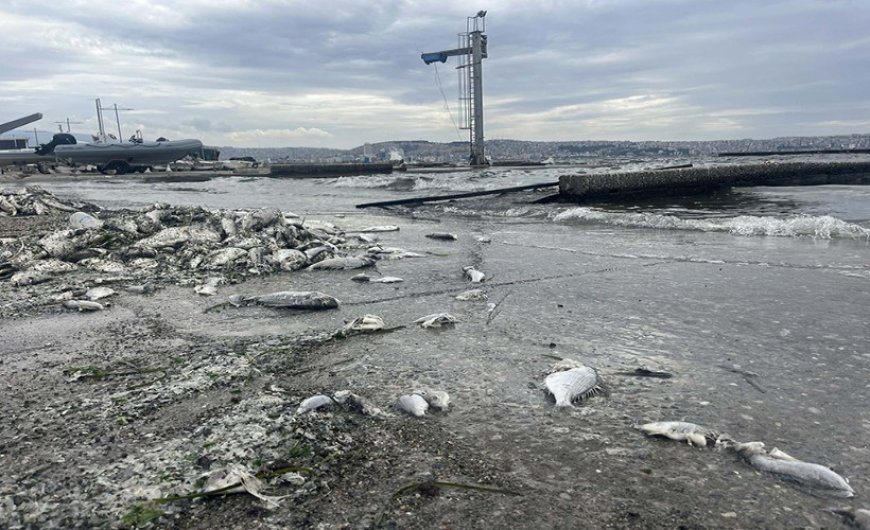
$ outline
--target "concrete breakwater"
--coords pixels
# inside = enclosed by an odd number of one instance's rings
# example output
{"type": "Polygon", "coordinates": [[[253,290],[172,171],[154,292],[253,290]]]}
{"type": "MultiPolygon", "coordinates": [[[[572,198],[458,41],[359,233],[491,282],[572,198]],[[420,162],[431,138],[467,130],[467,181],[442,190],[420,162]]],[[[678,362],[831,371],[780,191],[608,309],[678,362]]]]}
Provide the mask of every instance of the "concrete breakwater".
{"type": "Polygon", "coordinates": [[[349,176],[365,174],[374,174],[391,173],[394,168],[390,162],[383,163],[298,163],[276,164],[271,165],[269,176],[291,178],[325,178],[341,176],[349,176]]]}
{"type": "Polygon", "coordinates": [[[574,201],[605,198],[636,197],[682,193],[701,192],[724,186],[782,186],[836,184],[870,184],[870,161],[854,162],[809,162],[767,163],[683,169],[664,171],[649,171],[618,173],[571,175],[562,175],[559,180],[560,195],[566,199],[574,201]]]}

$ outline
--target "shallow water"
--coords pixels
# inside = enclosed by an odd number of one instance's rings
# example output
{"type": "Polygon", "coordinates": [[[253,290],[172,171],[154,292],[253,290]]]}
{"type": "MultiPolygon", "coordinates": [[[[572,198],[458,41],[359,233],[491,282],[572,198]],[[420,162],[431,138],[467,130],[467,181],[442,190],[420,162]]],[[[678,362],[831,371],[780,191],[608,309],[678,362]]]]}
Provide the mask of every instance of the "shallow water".
{"type": "Polygon", "coordinates": [[[357,284],[348,279],[358,271],[302,272],[247,282],[221,292],[251,294],[289,288],[322,290],[343,300],[342,309],[300,321],[271,310],[251,309],[188,317],[204,300],[165,309],[176,324],[230,335],[302,332],[312,328],[334,328],[363,313],[380,314],[389,325],[407,325],[398,332],[337,342],[326,355],[354,361],[312,376],[312,392],[351,388],[384,405],[421,385],[444,389],[452,395],[451,412],[422,420],[443,422],[459,438],[467,439],[536,492],[526,507],[547,505],[540,522],[559,526],[579,501],[648,514],[648,521],[672,520],[681,509],[708,520],[710,527],[820,526],[828,500],[815,498],[772,477],[760,475],[734,456],[646,438],[631,426],[644,421],[686,420],[726,432],[739,441],[759,440],[804,460],[829,465],[848,478],[860,497],[870,490],[870,395],[870,192],[867,187],[746,188],[699,197],[675,197],[638,204],[534,204],[546,191],[394,209],[390,212],[355,210],[356,203],[462,190],[486,189],[549,181],[578,168],[493,169],[475,173],[414,174],[302,181],[261,178],[223,178],[200,183],[146,184],[130,180],[67,180],[40,183],[51,191],[112,207],[135,207],[157,201],[221,208],[273,207],[335,222],[350,230],[372,225],[397,224],[402,230],[378,235],[385,244],[428,254],[423,258],[379,263],[379,272],[406,279],[398,285],[357,284]],[[597,369],[608,392],[570,410],[554,410],[540,388],[553,356],[575,358],[597,369]],[[489,276],[483,287],[498,309],[491,315],[485,303],[455,301],[452,296],[471,286],[461,276],[464,265],[473,265],[489,276]],[[453,329],[426,331],[411,324],[415,318],[445,310],[460,320],[453,329]],[[615,374],[641,366],[673,373],[673,379],[639,379],[615,374]],[[423,236],[433,231],[458,233],[457,242],[434,241],[423,236]],[[488,245],[475,240],[479,234],[492,238],[488,245]]]}

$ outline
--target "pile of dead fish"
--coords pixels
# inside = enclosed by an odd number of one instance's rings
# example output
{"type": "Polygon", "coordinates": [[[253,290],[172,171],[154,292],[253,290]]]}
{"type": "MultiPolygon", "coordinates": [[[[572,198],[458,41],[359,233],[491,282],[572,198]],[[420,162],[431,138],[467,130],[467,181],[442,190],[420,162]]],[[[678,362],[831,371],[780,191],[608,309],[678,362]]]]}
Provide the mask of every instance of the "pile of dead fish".
{"type": "Polygon", "coordinates": [[[96,207],[85,203],[73,203],[60,200],[50,193],[37,186],[32,186],[19,190],[13,191],[0,188],[0,216],[21,216],[44,215],[61,212],[74,212],[78,210],[96,211],[96,207]]]}
{"type": "Polygon", "coordinates": [[[7,279],[16,285],[27,285],[49,280],[60,273],[82,270],[132,277],[148,275],[176,281],[185,278],[197,278],[218,273],[235,277],[307,268],[318,269],[362,268],[373,265],[378,259],[392,259],[395,250],[372,245],[372,238],[365,236],[346,237],[342,231],[328,223],[305,222],[294,215],[271,209],[212,211],[197,207],[174,207],[160,203],[148,206],[139,211],[118,211],[92,215],[63,203],[47,192],[38,191],[13,195],[2,196],[4,212],[42,211],[50,206],[70,212],[68,227],[46,234],[0,239],[0,279],[7,279]]]}
{"type": "Polygon", "coordinates": [[[834,497],[850,498],[854,496],[854,490],[844,478],[829,468],[823,465],[802,461],[777,448],[767,449],[763,442],[752,442],[740,443],[715,431],[690,422],[676,421],[646,423],[637,427],[650,436],[663,436],[673,440],[685,441],[690,445],[706,447],[709,442],[715,447],[733,451],[742,457],[753,467],[761,471],[792,482],[816,494],[834,497]]]}

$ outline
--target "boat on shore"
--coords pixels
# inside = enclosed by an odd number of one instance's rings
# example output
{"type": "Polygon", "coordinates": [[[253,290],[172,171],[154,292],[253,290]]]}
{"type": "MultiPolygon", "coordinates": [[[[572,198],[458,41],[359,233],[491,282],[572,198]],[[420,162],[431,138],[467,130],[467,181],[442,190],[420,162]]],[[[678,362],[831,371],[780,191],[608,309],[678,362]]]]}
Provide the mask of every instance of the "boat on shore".
{"type": "Polygon", "coordinates": [[[62,133],[54,134],[52,141],[33,150],[20,150],[0,153],[0,166],[7,165],[45,164],[61,163],[72,165],[95,165],[99,171],[105,173],[124,174],[144,170],[155,165],[165,165],[178,160],[188,155],[202,150],[203,146],[201,140],[187,139],[170,141],[107,143],[78,143],[73,135],[62,133]]]}
{"type": "Polygon", "coordinates": [[[91,143],[67,145],[57,145],[54,149],[55,159],[71,164],[95,164],[101,172],[113,171],[117,174],[123,174],[154,165],[166,165],[202,148],[202,142],[194,139],[183,140],[130,143],[91,143]]]}

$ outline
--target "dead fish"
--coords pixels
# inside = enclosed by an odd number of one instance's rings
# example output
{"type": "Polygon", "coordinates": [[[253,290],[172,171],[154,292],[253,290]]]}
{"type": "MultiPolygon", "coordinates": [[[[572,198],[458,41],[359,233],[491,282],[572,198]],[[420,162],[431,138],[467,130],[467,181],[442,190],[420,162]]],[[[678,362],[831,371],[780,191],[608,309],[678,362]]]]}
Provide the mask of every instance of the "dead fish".
{"type": "Polygon", "coordinates": [[[418,323],[423,328],[439,328],[454,325],[457,321],[457,319],[448,313],[439,313],[437,314],[431,314],[417,319],[414,323],[418,323]]]}
{"type": "Polygon", "coordinates": [[[245,249],[231,246],[217,250],[209,254],[205,259],[207,267],[214,268],[219,268],[233,263],[240,258],[247,257],[248,253],[245,249]]]}
{"type": "Polygon", "coordinates": [[[72,309],[76,309],[80,312],[86,312],[99,311],[104,309],[103,305],[97,302],[86,300],[69,300],[63,303],[65,308],[72,309]]]}
{"type": "Polygon", "coordinates": [[[488,297],[486,293],[481,289],[471,289],[463,292],[455,296],[455,299],[461,301],[486,301],[488,297]]]}
{"type": "Polygon", "coordinates": [[[428,402],[421,396],[417,394],[407,394],[401,396],[398,400],[397,405],[400,410],[416,417],[421,417],[425,415],[429,407],[428,402]]]}
{"type": "Polygon", "coordinates": [[[397,283],[405,281],[401,278],[389,276],[385,276],[377,277],[369,276],[364,273],[361,273],[351,277],[351,280],[356,282],[363,283],[397,283]]]}
{"type": "Polygon", "coordinates": [[[414,393],[424,398],[430,407],[443,411],[447,409],[450,401],[450,397],[446,391],[429,389],[423,389],[414,393]]]}
{"type": "Polygon", "coordinates": [[[720,435],[715,431],[706,428],[693,423],[678,421],[666,421],[662,422],[654,422],[645,424],[637,427],[646,434],[653,436],[663,436],[676,441],[685,441],[690,445],[696,445],[700,447],[706,447],[708,441],[715,443],[721,439],[720,435]]]}
{"type": "Polygon", "coordinates": [[[281,269],[288,271],[298,270],[306,266],[309,262],[305,253],[295,249],[277,249],[272,255],[272,259],[280,265],[281,269]]]}
{"type": "Polygon", "coordinates": [[[98,229],[103,226],[103,222],[95,217],[83,212],[80,211],[72,213],[69,217],[69,222],[72,229],[98,229]]]}
{"type": "Polygon", "coordinates": [[[334,309],[338,307],[340,302],[335,298],[321,292],[311,291],[282,291],[280,292],[242,298],[242,303],[253,303],[269,307],[280,308],[318,310],[334,309]]]}
{"type": "Polygon", "coordinates": [[[306,249],[304,253],[310,263],[314,263],[333,257],[335,249],[332,245],[322,245],[306,249]]]}
{"type": "Polygon", "coordinates": [[[375,265],[376,259],[369,256],[352,256],[350,257],[344,257],[328,258],[313,264],[306,269],[309,270],[330,270],[353,269],[363,268],[375,265]]]}
{"type": "Polygon", "coordinates": [[[213,296],[217,294],[217,286],[221,283],[222,279],[220,278],[210,278],[205,284],[194,286],[194,293],[204,296],[213,296]]]}
{"type": "Polygon", "coordinates": [[[860,530],[870,530],[870,510],[864,509],[836,508],[828,508],[828,511],[842,516],[848,524],[860,530]]]}
{"type": "Polygon", "coordinates": [[[823,465],[801,461],[776,448],[769,451],[765,450],[763,442],[732,443],[731,447],[748,461],[752,466],[761,471],[770,473],[786,480],[792,481],[822,495],[847,498],[854,496],[854,491],[847,481],[840,475],[823,465]]]}
{"type": "Polygon", "coordinates": [[[142,239],[135,243],[136,247],[153,248],[177,247],[183,244],[204,244],[220,242],[221,238],[220,234],[208,228],[201,228],[195,227],[184,226],[176,227],[166,228],[149,237],[142,239]]]}
{"type": "Polygon", "coordinates": [[[569,407],[575,402],[598,394],[601,390],[598,384],[597,372],[589,367],[583,366],[559,371],[549,374],[544,381],[546,389],[555,399],[555,406],[560,407],[569,407]]]}
{"type": "Polygon", "coordinates": [[[458,240],[458,236],[456,234],[441,232],[437,232],[433,233],[427,234],[424,236],[431,239],[441,240],[452,241],[458,240]]]}
{"type": "Polygon", "coordinates": [[[210,473],[203,487],[203,493],[218,492],[225,494],[238,493],[245,492],[263,501],[266,506],[270,508],[277,508],[284,496],[274,496],[266,495],[261,492],[264,488],[263,482],[253,474],[246,470],[243,466],[236,464],[227,469],[219,470],[210,473]]]}
{"type": "Polygon", "coordinates": [[[321,394],[317,394],[302,401],[297,409],[296,413],[301,414],[324,407],[330,407],[335,403],[332,398],[321,394]]]}
{"type": "Polygon", "coordinates": [[[11,201],[0,195],[0,212],[6,213],[10,216],[16,216],[18,212],[18,209],[15,204],[11,201]]]}
{"type": "Polygon", "coordinates": [[[333,397],[336,402],[353,410],[368,416],[377,417],[389,417],[390,415],[372,404],[369,400],[347,390],[342,390],[334,393],[333,397]]]}
{"type": "Polygon", "coordinates": [[[366,244],[370,244],[378,242],[378,237],[376,236],[364,234],[354,234],[350,236],[349,235],[349,239],[353,239],[357,240],[362,243],[366,244]]]}
{"type": "Polygon", "coordinates": [[[463,270],[465,277],[469,279],[473,283],[482,283],[485,279],[485,274],[472,266],[465,266],[463,270]]]}
{"type": "Polygon", "coordinates": [[[376,315],[366,314],[353,320],[343,327],[344,332],[368,332],[382,330],[386,327],[383,318],[376,315]]]}
{"type": "Polygon", "coordinates": [[[405,249],[397,247],[384,247],[380,245],[376,245],[367,249],[368,254],[385,261],[398,260],[408,258],[421,258],[426,256],[420,253],[409,251],[405,249]]]}
{"type": "Polygon", "coordinates": [[[401,278],[389,276],[384,276],[380,277],[376,277],[370,278],[369,283],[382,283],[386,284],[403,282],[404,280],[401,278]]]}
{"type": "Polygon", "coordinates": [[[370,233],[385,232],[398,231],[400,227],[393,225],[384,225],[380,226],[373,226],[364,228],[358,231],[364,233],[370,233]]]}
{"type": "Polygon", "coordinates": [[[89,301],[94,301],[111,296],[116,294],[116,291],[110,288],[106,287],[94,287],[86,291],[85,296],[89,301]]]}

